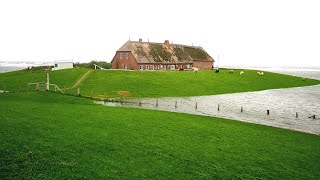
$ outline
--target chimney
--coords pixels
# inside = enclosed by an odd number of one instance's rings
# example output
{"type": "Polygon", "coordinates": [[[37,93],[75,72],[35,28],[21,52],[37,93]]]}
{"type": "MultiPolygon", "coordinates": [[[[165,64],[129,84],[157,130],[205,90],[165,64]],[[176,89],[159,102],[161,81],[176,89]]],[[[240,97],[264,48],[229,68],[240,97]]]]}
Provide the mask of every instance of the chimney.
{"type": "Polygon", "coordinates": [[[139,42],[142,42],[142,38],[139,38],[139,42]]]}
{"type": "Polygon", "coordinates": [[[165,46],[169,47],[170,45],[169,40],[165,40],[164,45],[165,43],[165,46]]]}

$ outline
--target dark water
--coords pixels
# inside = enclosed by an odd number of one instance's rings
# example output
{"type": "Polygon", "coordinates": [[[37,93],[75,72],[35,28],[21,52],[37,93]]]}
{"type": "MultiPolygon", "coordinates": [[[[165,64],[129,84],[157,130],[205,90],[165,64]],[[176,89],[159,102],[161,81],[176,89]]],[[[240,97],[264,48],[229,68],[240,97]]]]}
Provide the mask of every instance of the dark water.
{"type": "MultiPolygon", "coordinates": [[[[151,98],[136,99],[127,104],[113,103],[104,103],[108,106],[121,106],[139,108],[152,109],[201,115],[218,117],[265,125],[283,128],[315,134],[320,134],[320,85],[314,86],[269,90],[254,92],[238,93],[230,94],[207,96],[203,96],[176,98],[161,98],[157,99],[151,98]],[[316,120],[308,117],[312,115],[316,115],[316,120]],[[266,114],[269,109],[270,115],[266,114]],[[244,112],[240,112],[242,108],[244,112]],[[138,104],[141,102],[141,106],[138,104]],[[158,106],[156,105],[158,101],[158,106]]],[[[289,72],[287,71],[282,73],[305,77],[312,77],[315,79],[320,79],[320,71],[310,72],[300,71],[295,71],[289,72]]]]}

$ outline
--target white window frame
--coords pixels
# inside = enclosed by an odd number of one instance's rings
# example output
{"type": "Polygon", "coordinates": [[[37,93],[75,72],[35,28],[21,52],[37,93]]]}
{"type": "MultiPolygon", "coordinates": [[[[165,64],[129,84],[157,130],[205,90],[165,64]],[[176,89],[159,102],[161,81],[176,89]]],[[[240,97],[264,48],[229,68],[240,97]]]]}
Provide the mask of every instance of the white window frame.
{"type": "Polygon", "coordinates": [[[154,65],[150,65],[150,69],[153,70],[154,70],[154,65]]]}
{"type": "Polygon", "coordinates": [[[128,61],[128,52],[125,53],[125,57],[128,61]]]}
{"type": "Polygon", "coordinates": [[[120,59],[124,58],[123,57],[123,53],[121,51],[120,55],[120,59]]]}
{"type": "Polygon", "coordinates": [[[139,69],[142,70],[143,70],[143,65],[139,65],[139,69]]]}
{"type": "Polygon", "coordinates": [[[187,69],[190,69],[190,64],[187,64],[187,69]]]}
{"type": "Polygon", "coordinates": [[[145,69],[148,70],[149,70],[149,65],[145,65],[145,69]]]}

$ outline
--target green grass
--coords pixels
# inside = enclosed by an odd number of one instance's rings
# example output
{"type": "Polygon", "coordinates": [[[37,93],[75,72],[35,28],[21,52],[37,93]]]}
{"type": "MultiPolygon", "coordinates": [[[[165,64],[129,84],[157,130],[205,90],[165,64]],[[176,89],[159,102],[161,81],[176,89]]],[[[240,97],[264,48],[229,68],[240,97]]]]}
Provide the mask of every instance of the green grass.
{"type": "MultiPolygon", "coordinates": [[[[5,73],[0,73],[0,89],[5,89],[5,90],[17,92],[18,91],[35,90],[35,86],[28,86],[28,83],[42,82],[46,82],[46,73],[42,71],[34,71],[20,70],[22,71],[17,71],[5,73]]],[[[53,71],[49,73],[50,79],[50,83],[57,84],[61,89],[71,87],[83,74],[89,70],[89,69],[80,68],[76,68],[74,69],[70,69],[55,71],[53,71]]]]}
{"type": "MultiPolygon", "coordinates": [[[[239,76],[240,69],[233,74],[229,74],[227,70],[223,70],[219,73],[214,73],[214,71],[200,71],[196,74],[189,71],[180,72],[176,71],[113,71],[91,70],[93,71],[79,86],[83,96],[90,96],[92,91],[94,96],[107,94],[107,96],[112,97],[117,96],[117,91],[129,91],[131,96],[136,97],[153,97],[184,96],[191,96],[210,95],[230,93],[254,91],[269,89],[305,86],[319,84],[318,80],[307,79],[275,73],[266,72],[264,76],[257,76],[255,70],[245,70],[245,75],[239,76]]],[[[35,90],[35,86],[27,87],[28,82],[44,82],[46,76],[44,72],[19,71],[15,72],[5,73],[0,74],[0,89],[5,89],[11,91],[35,90]]],[[[62,70],[50,72],[50,82],[57,85],[62,89],[66,88],[66,92],[70,94],[76,94],[78,86],[72,89],[67,88],[72,87],[76,82],[88,69],[77,68],[77,69],[62,70]]]]}
{"type": "MultiPolygon", "coordinates": [[[[213,71],[201,71],[197,73],[193,73],[189,71],[180,72],[176,71],[103,71],[95,70],[80,86],[81,91],[83,94],[88,96],[92,90],[94,95],[102,95],[105,93],[110,96],[115,96],[117,91],[129,91],[133,97],[164,97],[212,95],[229,93],[255,91],[269,89],[295,87],[319,84],[320,81],[273,73],[266,72],[264,76],[257,76],[256,71],[250,70],[245,70],[245,75],[240,76],[238,71],[234,74],[229,74],[227,70],[223,70],[218,74],[213,71]]],[[[75,93],[76,89],[69,91],[71,93],[75,93]]]]}
{"type": "Polygon", "coordinates": [[[254,179],[320,179],[320,140],[318,136],[281,129],[209,117],[148,110],[107,107],[93,104],[91,100],[69,96],[65,96],[48,92],[30,92],[26,93],[16,93],[0,94],[0,179],[77,179],[81,178],[98,179],[135,179],[139,178],[156,179],[254,179]]]}

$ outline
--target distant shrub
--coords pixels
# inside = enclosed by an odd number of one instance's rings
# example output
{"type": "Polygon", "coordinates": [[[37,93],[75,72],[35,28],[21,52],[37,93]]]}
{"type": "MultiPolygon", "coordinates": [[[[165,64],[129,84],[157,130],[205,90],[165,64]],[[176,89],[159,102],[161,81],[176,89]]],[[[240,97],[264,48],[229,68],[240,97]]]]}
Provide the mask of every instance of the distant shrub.
{"type": "Polygon", "coordinates": [[[41,71],[50,70],[54,67],[52,66],[29,66],[29,67],[24,69],[24,70],[33,71],[41,71]]]}
{"type": "Polygon", "coordinates": [[[102,61],[93,61],[95,60],[92,61],[88,63],[78,63],[80,62],[74,63],[74,67],[83,68],[94,68],[94,64],[95,64],[102,67],[102,68],[107,69],[111,69],[112,67],[111,63],[106,62],[102,61]]]}

